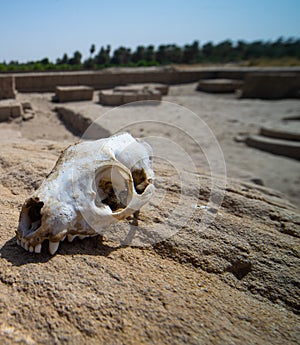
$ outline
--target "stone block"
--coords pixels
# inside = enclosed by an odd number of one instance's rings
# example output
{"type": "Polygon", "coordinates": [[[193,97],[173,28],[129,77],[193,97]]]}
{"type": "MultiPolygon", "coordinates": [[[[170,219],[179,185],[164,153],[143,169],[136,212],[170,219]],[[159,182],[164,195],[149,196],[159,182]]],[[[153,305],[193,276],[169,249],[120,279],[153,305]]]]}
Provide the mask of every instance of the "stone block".
{"type": "Polygon", "coordinates": [[[32,110],[28,109],[23,113],[22,117],[24,121],[27,121],[33,119],[35,115],[35,112],[32,110]]]}
{"type": "Polygon", "coordinates": [[[56,86],[55,100],[59,102],[66,102],[83,101],[92,100],[93,98],[93,93],[94,89],[90,87],[86,86],[56,86]]]}
{"type": "Polygon", "coordinates": [[[160,92],[162,96],[163,95],[167,95],[169,90],[169,86],[165,84],[155,83],[149,83],[145,84],[131,84],[122,86],[118,86],[114,88],[114,91],[123,92],[132,92],[136,93],[141,91],[142,90],[146,89],[151,90],[155,90],[160,92]]]}
{"type": "Polygon", "coordinates": [[[162,94],[160,95],[167,95],[169,91],[169,86],[165,84],[154,84],[154,88],[162,94]]]}
{"type": "Polygon", "coordinates": [[[10,106],[6,105],[1,105],[0,103],[0,122],[7,121],[10,119],[10,106]]]}
{"type": "Polygon", "coordinates": [[[262,136],[258,135],[251,135],[247,137],[245,143],[249,146],[278,155],[280,155],[295,159],[300,160],[300,142],[296,141],[292,141],[280,139],[276,139],[262,136]]]}
{"type": "Polygon", "coordinates": [[[124,104],[134,102],[140,101],[144,100],[143,95],[135,93],[127,92],[123,92],[122,95],[122,104],[124,104]]]}
{"type": "Polygon", "coordinates": [[[251,98],[272,99],[295,98],[300,98],[300,75],[295,73],[271,73],[267,74],[259,73],[252,73],[245,78],[245,82],[241,91],[240,98],[251,98]]]}
{"type": "Polygon", "coordinates": [[[112,90],[104,90],[99,93],[99,102],[104,105],[111,106],[117,106],[128,103],[140,101],[155,100],[159,101],[163,98],[161,92],[148,86],[142,85],[130,85],[126,86],[121,86],[117,87],[112,90]]]}
{"type": "Polygon", "coordinates": [[[123,94],[121,93],[115,92],[112,90],[104,90],[99,92],[99,102],[104,105],[111,106],[118,106],[122,104],[123,104],[123,94]]]}
{"type": "Polygon", "coordinates": [[[260,132],[259,134],[263,136],[268,137],[287,140],[298,141],[300,142],[300,122],[298,121],[293,121],[296,123],[290,123],[286,124],[286,123],[279,125],[265,126],[261,127],[260,132]]]}
{"type": "Polygon", "coordinates": [[[154,91],[149,92],[147,96],[148,98],[146,99],[151,100],[155,100],[160,101],[162,99],[162,95],[160,91],[156,90],[152,90],[154,91]]]}
{"type": "Polygon", "coordinates": [[[243,81],[239,80],[227,79],[206,79],[198,81],[197,90],[200,91],[208,92],[213,93],[232,93],[241,88],[243,84],[243,81]]]}
{"type": "Polygon", "coordinates": [[[6,100],[4,100],[0,102],[0,122],[3,121],[8,121],[13,118],[18,118],[16,117],[22,116],[23,113],[21,104],[14,101],[6,100]]]}
{"type": "Polygon", "coordinates": [[[22,116],[22,108],[20,104],[13,104],[12,106],[11,104],[10,111],[10,115],[12,118],[16,118],[22,116]]]}
{"type": "Polygon", "coordinates": [[[22,105],[23,111],[30,110],[32,110],[33,109],[31,103],[27,101],[21,103],[22,105]]]}
{"type": "Polygon", "coordinates": [[[16,97],[15,86],[15,80],[14,76],[10,75],[8,76],[0,76],[0,99],[13,99],[16,97]]]}

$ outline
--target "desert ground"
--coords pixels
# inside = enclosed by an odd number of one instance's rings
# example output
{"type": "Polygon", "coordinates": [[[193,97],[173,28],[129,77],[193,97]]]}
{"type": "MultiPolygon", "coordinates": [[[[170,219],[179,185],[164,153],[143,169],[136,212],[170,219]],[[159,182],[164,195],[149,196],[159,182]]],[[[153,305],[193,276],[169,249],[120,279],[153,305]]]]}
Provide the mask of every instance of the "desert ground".
{"type": "MultiPolygon", "coordinates": [[[[261,100],[241,100],[232,95],[213,95],[195,91],[196,83],[170,87],[169,95],[162,99],[172,104],[160,119],[165,123],[182,123],[191,130],[182,134],[170,127],[142,123],[131,129],[134,135],[146,138],[154,134],[177,143],[192,159],[194,166],[184,168],[198,181],[200,188],[192,183],[187,188],[183,207],[194,205],[193,211],[183,225],[180,213],[173,213],[174,206],[181,202],[182,185],[178,173],[165,161],[157,159],[154,163],[158,196],[163,196],[159,204],[153,203],[141,210],[139,226],[144,230],[144,234],[134,233],[137,239],[144,235],[155,238],[156,233],[169,232],[169,236],[148,246],[139,246],[134,240],[123,245],[113,239],[112,230],[102,239],[96,237],[61,243],[55,256],[49,254],[45,242],[41,254],[29,253],[16,244],[15,232],[22,203],[37,188],[52,169],[62,150],[67,146],[80,140],[82,133],[75,133],[67,129],[55,110],[58,105],[50,101],[53,94],[17,94],[17,100],[30,102],[35,112],[34,118],[27,121],[16,119],[9,123],[0,123],[0,185],[1,195],[0,228],[0,340],[2,344],[259,344],[298,344],[300,340],[299,305],[299,232],[300,220],[299,213],[300,191],[299,161],[257,150],[246,146],[241,138],[250,133],[257,133],[261,125],[300,115],[300,100],[265,101],[261,100]],[[209,165],[198,151],[199,146],[192,140],[197,134],[197,118],[203,120],[222,149],[227,172],[227,180],[224,186],[224,176],[216,175],[216,195],[222,195],[222,204],[218,209],[210,208],[211,178],[209,165]],[[185,123],[185,111],[195,113],[195,123],[185,123]],[[173,111],[179,105],[180,112],[173,111]]],[[[93,102],[82,102],[63,105],[95,120],[113,109],[99,105],[96,94],[93,102]]],[[[122,121],[130,120],[131,113],[135,121],[139,115],[140,107],[126,108],[122,121]]],[[[126,221],[117,224],[118,230],[127,234],[132,226],[126,221]]],[[[144,111],[159,113],[161,108],[147,107],[144,111]]],[[[110,117],[102,122],[104,128],[109,128],[110,117]]]]}
{"type": "MultiPolygon", "coordinates": [[[[300,202],[300,186],[299,161],[282,156],[272,154],[249,147],[240,139],[249,134],[257,134],[262,126],[279,123],[282,119],[296,117],[300,114],[300,100],[279,100],[275,101],[238,99],[234,94],[212,94],[196,91],[196,83],[183,85],[171,86],[168,96],[163,97],[163,101],[182,107],[193,113],[203,121],[212,132],[223,153],[228,177],[235,177],[246,181],[262,183],[264,186],[272,188],[281,192],[299,208],[300,202]]],[[[59,119],[54,109],[59,105],[51,102],[53,94],[35,94],[18,94],[18,100],[23,101],[29,101],[32,105],[36,112],[35,118],[26,122],[17,120],[9,124],[1,124],[0,128],[4,139],[6,130],[9,129],[8,136],[12,135],[34,141],[43,140],[53,140],[59,142],[73,143],[81,139],[82,133],[71,133],[59,119]]],[[[95,91],[94,102],[84,102],[68,103],[68,106],[95,121],[102,115],[109,112],[114,108],[101,106],[98,102],[98,97],[95,91]]],[[[161,120],[166,123],[173,123],[178,116],[186,116],[183,110],[179,115],[174,113],[175,107],[164,107],[161,120]]],[[[144,124],[137,129],[130,129],[136,137],[143,137],[153,134],[155,129],[150,126],[144,124]]],[[[192,156],[195,164],[204,170],[209,170],[208,164],[193,154],[200,149],[191,147],[187,148],[187,153],[192,156]]],[[[155,128],[156,133],[161,131],[161,136],[176,141],[177,132],[163,126],[155,128]]],[[[139,120],[139,115],[133,106],[127,113],[126,121],[131,124],[133,120],[139,120]]],[[[188,146],[188,136],[180,137],[182,147],[188,146]]],[[[193,123],[185,125],[190,131],[194,130],[193,123]]],[[[294,127],[299,131],[299,121],[295,121],[294,127]]],[[[109,117],[106,121],[113,122],[114,120],[109,117]]],[[[120,114],[112,112],[112,117],[120,114]]]]}

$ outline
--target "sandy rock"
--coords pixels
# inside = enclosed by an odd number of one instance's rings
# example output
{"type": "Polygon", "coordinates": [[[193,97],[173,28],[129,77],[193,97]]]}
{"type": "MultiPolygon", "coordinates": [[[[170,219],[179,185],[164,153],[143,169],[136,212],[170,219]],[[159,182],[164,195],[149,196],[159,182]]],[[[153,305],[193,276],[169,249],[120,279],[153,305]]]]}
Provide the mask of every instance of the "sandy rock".
{"type": "Polygon", "coordinates": [[[29,110],[33,110],[31,103],[27,101],[25,101],[21,102],[21,103],[23,110],[24,111],[29,110]]]}
{"type": "Polygon", "coordinates": [[[23,120],[26,121],[33,119],[35,115],[35,112],[32,110],[29,109],[25,110],[25,111],[22,116],[23,120]]]}
{"type": "MultiPolygon", "coordinates": [[[[174,216],[169,222],[169,226],[177,231],[173,237],[149,247],[120,247],[118,243],[94,238],[61,243],[57,256],[51,256],[43,249],[40,255],[28,253],[16,244],[14,234],[22,202],[51,170],[63,146],[50,142],[23,142],[3,143],[0,155],[0,222],[1,228],[0,247],[0,344],[51,344],[55,343],[72,344],[154,344],[230,344],[297,344],[299,340],[299,243],[299,213],[279,192],[229,179],[222,207],[216,211],[208,205],[210,177],[201,171],[197,172],[201,185],[201,191],[197,205],[192,216],[183,227],[179,227],[180,220],[174,216]],[[209,227],[203,227],[204,214],[212,217],[209,227]]],[[[165,191],[166,197],[163,203],[147,212],[142,210],[140,218],[140,226],[150,227],[153,237],[159,228],[167,229],[166,216],[173,208],[180,195],[180,183],[172,178],[167,166],[156,162],[157,189],[165,191]]],[[[195,191],[192,185],[188,194],[192,197],[195,191]]],[[[127,225],[124,221],[118,225],[126,230],[127,225]]],[[[220,188],[217,193],[224,193],[220,188]]]]}

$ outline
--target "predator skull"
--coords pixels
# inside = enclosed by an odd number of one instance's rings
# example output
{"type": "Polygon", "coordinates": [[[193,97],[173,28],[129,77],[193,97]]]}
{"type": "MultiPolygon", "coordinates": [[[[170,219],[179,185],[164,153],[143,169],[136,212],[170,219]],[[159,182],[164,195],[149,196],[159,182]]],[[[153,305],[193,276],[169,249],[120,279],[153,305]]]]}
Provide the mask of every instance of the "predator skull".
{"type": "Polygon", "coordinates": [[[67,238],[70,242],[77,236],[81,238],[102,234],[111,224],[124,219],[134,214],[149,201],[154,192],[153,178],[154,174],[151,165],[152,148],[146,143],[135,139],[128,133],[123,133],[104,139],[82,142],[69,147],[62,153],[52,171],[43,183],[23,205],[20,214],[18,228],[16,232],[17,243],[30,252],[41,253],[42,244],[45,240],[49,240],[49,250],[52,255],[57,251],[60,242],[67,238]]]}

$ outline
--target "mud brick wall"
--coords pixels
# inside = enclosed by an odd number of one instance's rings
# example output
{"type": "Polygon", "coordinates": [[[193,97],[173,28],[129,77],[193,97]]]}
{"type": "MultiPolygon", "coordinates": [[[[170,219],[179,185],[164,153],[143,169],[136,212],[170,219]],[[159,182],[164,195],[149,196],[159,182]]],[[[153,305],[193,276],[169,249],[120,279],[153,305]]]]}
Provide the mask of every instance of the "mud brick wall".
{"type": "Polygon", "coordinates": [[[164,68],[150,68],[122,68],[114,70],[92,71],[60,72],[21,73],[15,75],[16,90],[20,92],[55,92],[56,86],[68,86],[83,85],[92,87],[98,90],[112,88],[119,85],[123,85],[131,83],[153,83],[176,84],[196,82],[202,79],[223,78],[244,80],[250,73],[260,73],[267,74],[274,73],[279,74],[289,72],[300,75],[300,68],[275,68],[237,67],[212,67],[192,69],[164,68]]]}
{"type": "Polygon", "coordinates": [[[98,90],[112,88],[119,85],[124,85],[134,83],[153,83],[176,84],[195,82],[202,78],[214,78],[214,72],[208,71],[153,71],[149,72],[145,71],[141,72],[92,72],[86,71],[84,72],[72,72],[40,73],[16,74],[16,87],[19,92],[54,92],[57,85],[58,86],[68,86],[83,85],[92,87],[98,90]]]}
{"type": "Polygon", "coordinates": [[[11,99],[15,98],[15,78],[13,75],[9,75],[7,76],[0,76],[0,99],[11,99]]]}
{"type": "Polygon", "coordinates": [[[271,99],[294,98],[300,98],[300,75],[296,73],[273,73],[267,74],[257,73],[253,73],[246,77],[244,85],[242,89],[241,98],[252,98],[271,99]]]}

